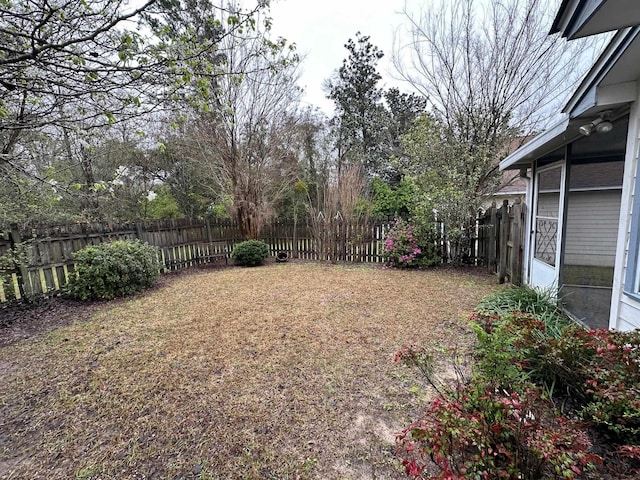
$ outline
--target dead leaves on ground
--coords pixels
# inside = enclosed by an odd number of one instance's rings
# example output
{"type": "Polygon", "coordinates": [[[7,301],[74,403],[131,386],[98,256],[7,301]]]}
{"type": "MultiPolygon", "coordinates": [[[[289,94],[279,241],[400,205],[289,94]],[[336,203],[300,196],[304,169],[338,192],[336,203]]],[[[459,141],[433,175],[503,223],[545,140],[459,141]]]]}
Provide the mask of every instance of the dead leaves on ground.
{"type": "Polygon", "coordinates": [[[495,288],[493,277],[456,271],[384,271],[376,268],[287,263],[258,268],[231,268],[179,276],[158,289],[123,302],[107,303],[88,321],[79,322],[0,349],[0,412],[0,478],[92,478],[97,479],[234,478],[257,479],[315,478],[330,479],[397,478],[402,476],[394,456],[394,436],[429,396],[415,373],[392,363],[393,354],[403,343],[457,342],[469,337],[464,319],[482,296],[495,288]]]}

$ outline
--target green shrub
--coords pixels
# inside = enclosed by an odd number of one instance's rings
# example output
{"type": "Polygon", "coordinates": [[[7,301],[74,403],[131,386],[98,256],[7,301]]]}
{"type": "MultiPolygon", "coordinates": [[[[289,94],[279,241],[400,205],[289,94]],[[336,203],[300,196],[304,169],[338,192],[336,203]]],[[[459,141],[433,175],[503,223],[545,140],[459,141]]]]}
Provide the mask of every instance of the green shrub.
{"type": "Polygon", "coordinates": [[[159,275],[159,265],[156,248],[139,241],[126,241],[120,240],[95,246],[88,246],[74,254],[75,264],[75,270],[70,279],[67,290],[69,295],[82,300],[95,299],[109,299],[129,295],[146,289],[155,283],[159,275]]]}
{"type": "Polygon", "coordinates": [[[371,214],[377,218],[398,216],[406,219],[410,214],[410,209],[415,197],[415,187],[413,183],[405,178],[394,188],[379,178],[374,178],[371,183],[372,205],[372,209],[371,214]]]}
{"type": "Polygon", "coordinates": [[[523,288],[508,288],[483,300],[471,319],[477,338],[473,371],[469,382],[459,376],[453,387],[438,384],[431,351],[407,346],[396,354],[396,360],[418,368],[438,394],[427,412],[398,436],[398,452],[409,477],[422,478],[429,465],[434,465],[439,473],[427,478],[511,478],[515,479],[602,478],[602,473],[608,474],[607,478],[639,478],[640,470],[640,399],[637,394],[640,383],[640,331],[620,332],[602,329],[588,330],[566,318],[548,293],[523,288]],[[596,446],[590,445],[590,435],[602,441],[596,446]]]}
{"type": "Polygon", "coordinates": [[[514,312],[522,312],[533,316],[544,324],[543,332],[545,337],[552,338],[558,338],[564,329],[573,325],[572,321],[567,318],[558,305],[558,302],[553,291],[522,287],[511,286],[488,296],[482,299],[475,310],[479,317],[485,317],[484,321],[489,320],[493,317],[508,315],[514,312]]]}
{"type": "Polygon", "coordinates": [[[537,341],[542,337],[539,333],[544,329],[543,325],[539,322],[525,314],[514,316],[508,316],[509,320],[502,318],[491,323],[489,328],[478,323],[472,323],[471,326],[477,338],[476,350],[477,354],[477,363],[473,373],[502,388],[506,388],[516,391],[521,391],[520,386],[527,382],[529,374],[522,366],[530,362],[532,343],[537,346],[537,341]]]}
{"type": "Polygon", "coordinates": [[[267,244],[258,240],[250,240],[239,243],[235,246],[231,254],[231,257],[235,264],[241,266],[257,266],[262,264],[269,254],[269,248],[267,244]]]}
{"type": "MultiPolygon", "coordinates": [[[[611,331],[604,329],[586,330],[576,323],[563,325],[561,331],[549,333],[546,323],[533,314],[516,311],[489,317],[488,321],[472,324],[478,339],[477,348],[478,360],[476,373],[498,385],[513,388],[531,381],[544,388],[548,397],[554,398],[560,403],[569,405],[577,415],[601,429],[618,442],[640,442],[640,400],[637,393],[637,387],[640,383],[640,331],[625,332],[611,331]]],[[[475,314],[471,320],[486,319],[475,314]]]]}
{"type": "MultiPolygon", "coordinates": [[[[402,431],[397,438],[398,454],[401,458],[407,475],[413,478],[456,479],[524,479],[579,478],[583,472],[590,472],[603,460],[591,452],[591,443],[582,423],[574,419],[562,417],[550,400],[543,397],[540,389],[527,382],[520,384],[517,392],[476,376],[468,384],[459,382],[452,388],[438,388],[438,395],[421,418],[402,431]],[[426,477],[424,472],[433,464],[439,473],[426,477]]],[[[432,381],[433,371],[422,367],[431,354],[421,349],[406,347],[397,353],[395,360],[418,367],[432,386],[437,382],[432,381]]]]}
{"type": "Polygon", "coordinates": [[[561,392],[569,392],[571,399],[582,418],[605,431],[609,437],[622,444],[628,442],[638,446],[640,442],[640,398],[637,393],[640,382],[640,331],[623,332],[600,329],[588,331],[578,327],[566,332],[560,339],[549,343],[540,359],[539,370],[544,369],[552,380],[556,389],[561,392]]]}

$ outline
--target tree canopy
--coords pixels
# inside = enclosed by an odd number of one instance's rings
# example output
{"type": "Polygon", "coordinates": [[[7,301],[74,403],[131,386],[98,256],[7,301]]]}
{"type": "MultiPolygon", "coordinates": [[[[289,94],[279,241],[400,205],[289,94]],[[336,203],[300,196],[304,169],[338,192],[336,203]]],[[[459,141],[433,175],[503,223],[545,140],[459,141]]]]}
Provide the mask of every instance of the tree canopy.
{"type": "Polygon", "coordinates": [[[568,43],[547,35],[549,15],[544,0],[435,0],[418,11],[403,11],[405,28],[391,57],[402,82],[387,88],[378,67],[385,53],[363,32],[345,41],[345,57],[325,84],[326,94],[335,106],[332,115],[301,107],[298,80],[302,60],[291,42],[273,36],[267,1],[243,2],[215,0],[0,0],[0,226],[13,223],[151,219],[177,217],[231,216],[237,219],[246,238],[258,238],[264,223],[277,216],[317,216],[400,215],[424,222],[445,221],[448,234],[463,238],[470,214],[500,185],[497,164],[505,149],[543,126],[550,110],[580,72],[579,65],[590,44],[568,43]]]}

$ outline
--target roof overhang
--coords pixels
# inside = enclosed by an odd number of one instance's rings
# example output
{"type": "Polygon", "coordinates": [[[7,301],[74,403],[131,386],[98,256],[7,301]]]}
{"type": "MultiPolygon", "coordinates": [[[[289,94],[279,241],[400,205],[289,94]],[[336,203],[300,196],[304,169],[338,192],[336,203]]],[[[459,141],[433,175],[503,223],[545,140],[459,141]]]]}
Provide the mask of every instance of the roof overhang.
{"type": "Polygon", "coordinates": [[[561,112],[569,114],[571,118],[582,116],[596,115],[600,110],[613,109],[635,100],[636,96],[637,82],[640,76],[640,26],[622,30],[616,33],[561,112]]]}
{"type": "Polygon", "coordinates": [[[629,104],[638,98],[638,82],[640,75],[640,26],[623,30],[616,34],[562,111],[563,119],[517,150],[500,162],[500,170],[523,168],[529,166],[536,160],[581,137],[578,129],[581,125],[605,111],[613,112],[613,116],[627,109],[629,104]]]}
{"type": "MultiPolygon", "coordinates": [[[[524,145],[501,161],[499,166],[501,170],[524,168],[529,166],[537,159],[553,151],[571,141],[570,134],[570,119],[566,116],[562,120],[546,130],[524,145]]],[[[579,136],[578,130],[579,126],[576,126],[574,136],[579,136]]]]}
{"type": "Polygon", "coordinates": [[[560,33],[569,40],[617,30],[640,24],[640,9],[637,8],[638,0],[563,0],[562,4],[554,21],[550,33],[560,33]]]}

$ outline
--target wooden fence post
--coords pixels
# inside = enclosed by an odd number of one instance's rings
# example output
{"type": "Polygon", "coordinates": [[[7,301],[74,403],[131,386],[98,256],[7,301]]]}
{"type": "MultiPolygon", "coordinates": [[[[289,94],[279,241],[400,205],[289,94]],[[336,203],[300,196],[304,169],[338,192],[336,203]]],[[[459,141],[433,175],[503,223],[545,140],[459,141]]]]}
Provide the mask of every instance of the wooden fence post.
{"type": "Polygon", "coordinates": [[[209,218],[205,218],[205,222],[206,240],[207,243],[212,243],[214,240],[212,234],[211,223],[209,218]]]}
{"type": "Polygon", "coordinates": [[[298,234],[297,236],[298,218],[297,212],[294,212],[293,225],[293,237],[292,254],[291,252],[292,257],[298,259],[299,257],[298,234]]]}
{"type": "Polygon", "coordinates": [[[522,265],[523,243],[523,214],[524,209],[520,198],[516,198],[512,209],[513,221],[511,231],[512,250],[511,253],[511,283],[515,285],[522,285],[522,265]]]}
{"type": "Polygon", "coordinates": [[[476,212],[477,218],[477,234],[478,238],[477,243],[477,253],[476,266],[486,266],[487,264],[486,232],[485,222],[485,217],[486,213],[479,209],[477,213],[476,212]]]}
{"type": "Polygon", "coordinates": [[[495,273],[497,272],[497,242],[498,222],[496,202],[494,200],[490,208],[490,222],[488,226],[488,267],[490,272],[495,273]]]}
{"type": "Polygon", "coordinates": [[[507,275],[508,249],[509,221],[509,209],[508,200],[505,199],[500,210],[500,219],[499,242],[499,256],[498,275],[500,284],[504,283],[507,275]]]}
{"type": "MultiPolygon", "coordinates": [[[[20,292],[23,298],[31,298],[34,292],[33,287],[29,273],[28,265],[21,259],[18,264],[19,279],[18,280],[20,292]]],[[[13,250],[17,249],[20,250],[24,247],[20,246],[22,242],[21,234],[17,225],[11,225],[10,238],[10,246],[13,250]]],[[[30,258],[25,261],[30,262],[30,258]]]]}
{"type": "Polygon", "coordinates": [[[135,227],[136,235],[137,239],[141,242],[143,242],[145,241],[144,236],[142,223],[140,222],[136,222],[135,227]]]}

